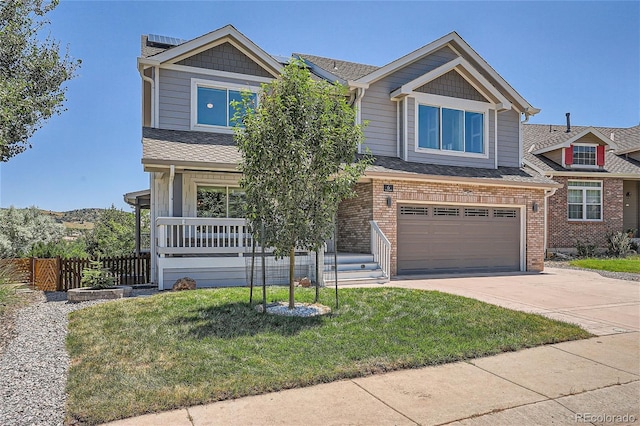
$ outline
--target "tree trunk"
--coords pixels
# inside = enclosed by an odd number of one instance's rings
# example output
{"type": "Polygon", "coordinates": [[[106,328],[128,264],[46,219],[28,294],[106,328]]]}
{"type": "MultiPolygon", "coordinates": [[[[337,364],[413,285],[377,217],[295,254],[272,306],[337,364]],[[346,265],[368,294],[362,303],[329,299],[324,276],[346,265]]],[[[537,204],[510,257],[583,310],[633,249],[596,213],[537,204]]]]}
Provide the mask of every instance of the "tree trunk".
{"type": "Polygon", "coordinates": [[[294,285],[295,271],[295,247],[290,248],[290,254],[289,277],[289,309],[294,309],[295,307],[294,291],[295,287],[294,285]]]}

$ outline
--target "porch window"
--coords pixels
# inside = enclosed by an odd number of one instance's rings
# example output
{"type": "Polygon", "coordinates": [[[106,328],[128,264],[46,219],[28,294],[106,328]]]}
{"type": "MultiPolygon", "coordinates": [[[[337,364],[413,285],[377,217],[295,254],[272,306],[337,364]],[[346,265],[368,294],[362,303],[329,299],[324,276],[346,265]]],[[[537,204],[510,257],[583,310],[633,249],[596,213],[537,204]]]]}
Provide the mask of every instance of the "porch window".
{"type": "Polygon", "coordinates": [[[568,181],[568,220],[594,221],[602,221],[602,181],[568,181]]]}
{"type": "Polygon", "coordinates": [[[230,187],[224,186],[216,187],[212,186],[197,186],[197,217],[224,218],[244,218],[245,193],[239,188],[230,187]]]}
{"type": "Polygon", "coordinates": [[[419,104],[418,109],[418,148],[430,149],[477,154],[484,154],[484,114],[480,112],[468,111],[419,104]]]}

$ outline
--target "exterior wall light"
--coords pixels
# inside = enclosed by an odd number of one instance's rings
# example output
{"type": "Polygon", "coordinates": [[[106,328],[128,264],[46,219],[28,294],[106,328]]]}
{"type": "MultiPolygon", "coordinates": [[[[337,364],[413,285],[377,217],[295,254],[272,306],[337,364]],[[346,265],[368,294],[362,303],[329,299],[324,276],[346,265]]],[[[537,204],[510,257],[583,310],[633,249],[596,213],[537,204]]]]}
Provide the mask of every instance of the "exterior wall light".
{"type": "Polygon", "coordinates": [[[533,202],[532,205],[532,211],[535,212],[533,213],[538,212],[539,207],[537,202],[533,202]]]}
{"type": "Polygon", "coordinates": [[[389,206],[389,209],[392,205],[392,200],[391,196],[387,196],[386,199],[386,204],[388,208],[389,206]]]}

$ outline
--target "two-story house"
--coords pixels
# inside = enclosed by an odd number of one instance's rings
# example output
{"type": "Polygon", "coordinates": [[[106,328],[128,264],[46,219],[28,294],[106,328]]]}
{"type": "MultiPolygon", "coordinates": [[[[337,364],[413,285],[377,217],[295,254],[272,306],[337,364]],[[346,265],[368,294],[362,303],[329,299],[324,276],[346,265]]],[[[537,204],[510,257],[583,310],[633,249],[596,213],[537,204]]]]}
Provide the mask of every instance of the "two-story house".
{"type": "Polygon", "coordinates": [[[571,126],[568,113],[566,125],[525,124],[523,129],[524,161],[527,166],[563,185],[549,200],[548,213],[547,248],[551,251],[574,252],[577,242],[594,245],[601,248],[607,248],[607,237],[611,232],[626,231],[637,233],[640,223],[640,126],[625,128],[615,128],[571,126]]]}
{"type": "MultiPolygon", "coordinates": [[[[314,76],[345,85],[350,92],[358,123],[367,122],[362,152],[368,148],[376,159],[356,186],[357,197],[343,202],[338,217],[338,251],[369,254],[387,278],[398,275],[450,272],[504,271],[542,271],[544,256],[545,207],[548,196],[561,186],[530,168],[523,168],[522,123],[540,110],[532,106],[454,31],[381,67],[303,54],[292,54],[304,60],[314,76]]],[[[243,89],[258,94],[260,84],[276,78],[288,58],[273,57],[230,25],[189,41],[149,35],[142,37],[142,53],[137,62],[142,81],[143,165],[150,178],[150,193],[139,194],[149,198],[152,224],[152,268],[161,289],[177,276],[195,275],[199,285],[245,285],[244,269],[248,240],[241,213],[242,191],[238,184],[240,155],[233,141],[230,104],[243,89]]]]}

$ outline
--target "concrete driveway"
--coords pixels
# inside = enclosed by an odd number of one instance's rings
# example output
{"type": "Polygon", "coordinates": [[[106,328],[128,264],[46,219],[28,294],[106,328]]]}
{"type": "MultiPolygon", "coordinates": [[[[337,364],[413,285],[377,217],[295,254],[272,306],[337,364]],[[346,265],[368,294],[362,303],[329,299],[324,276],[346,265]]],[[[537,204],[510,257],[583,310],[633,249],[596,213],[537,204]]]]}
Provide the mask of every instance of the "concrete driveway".
{"type": "Polygon", "coordinates": [[[398,279],[384,285],[398,287],[437,290],[475,298],[505,307],[526,311],[580,324],[599,337],[544,346],[451,364],[394,372],[197,406],[113,422],[112,426],[174,425],[195,426],[234,425],[443,425],[514,425],[639,424],[640,418],[640,283],[604,278],[595,273],[561,269],[548,269],[545,273],[462,278],[398,279]]]}
{"type": "Polygon", "coordinates": [[[538,313],[551,318],[577,324],[596,335],[606,335],[640,330],[640,282],[606,278],[594,272],[568,269],[548,268],[540,274],[497,275],[477,277],[447,277],[423,279],[412,277],[401,277],[385,285],[397,287],[440,291],[472,298],[515,310],[538,313]]]}

